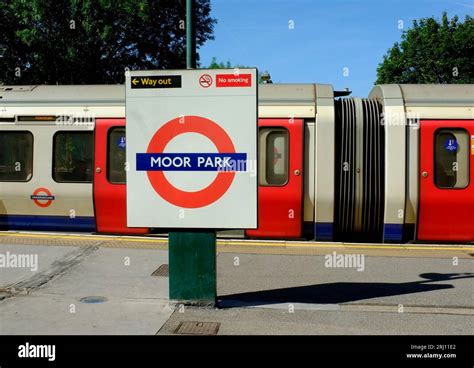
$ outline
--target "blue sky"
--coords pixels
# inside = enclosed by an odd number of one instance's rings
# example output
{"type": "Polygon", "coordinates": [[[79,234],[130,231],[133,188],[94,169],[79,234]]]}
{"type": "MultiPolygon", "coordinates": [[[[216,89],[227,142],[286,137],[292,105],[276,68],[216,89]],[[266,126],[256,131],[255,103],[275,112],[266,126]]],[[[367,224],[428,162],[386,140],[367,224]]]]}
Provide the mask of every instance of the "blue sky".
{"type": "Polygon", "coordinates": [[[399,20],[403,20],[405,29],[411,27],[412,20],[432,16],[440,17],[445,9],[449,16],[458,15],[462,20],[466,14],[474,15],[474,1],[470,0],[293,0],[211,0],[213,16],[219,20],[215,30],[215,40],[207,42],[200,50],[201,65],[204,67],[210,64],[212,57],[216,57],[218,61],[229,61],[233,64],[239,64],[257,67],[261,70],[269,70],[274,83],[308,83],[313,82],[333,84],[336,89],[347,87],[354,91],[353,95],[362,97],[367,96],[372,87],[376,77],[376,68],[386,52],[400,38],[402,31],[398,28],[399,20]],[[349,76],[343,76],[343,70],[348,67],[349,76]]]}

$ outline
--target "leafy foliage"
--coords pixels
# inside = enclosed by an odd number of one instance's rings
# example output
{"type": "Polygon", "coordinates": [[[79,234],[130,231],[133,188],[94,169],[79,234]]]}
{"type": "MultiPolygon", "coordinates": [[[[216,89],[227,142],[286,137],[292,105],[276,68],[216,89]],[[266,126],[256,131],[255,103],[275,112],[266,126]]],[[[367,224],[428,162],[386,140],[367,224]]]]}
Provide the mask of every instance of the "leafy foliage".
{"type": "MultiPolygon", "coordinates": [[[[123,83],[125,70],[146,69],[185,68],[186,64],[185,15],[185,0],[1,0],[0,8],[0,81],[6,84],[84,84],[123,83]]],[[[210,15],[210,0],[196,0],[196,46],[201,46],[208,40],[213,38],[213,29],[216,22],[210,15]]]]}
{"type": "Polygon", "coordinates": [[[376,84],[395,83],[474,83],[474,19],[468,15],[463,22],[459,22],[458,16],[448,19],[447,13],[443,13],[441,23],[433,18],[426,18],[413,22],[413,27],[403,33],[401,42],[394,45],[384,57],[377,70],[377,79],[376,84]]]}
{"type": "Polygon", "coordinates": [[[216,58],[217,57],[213,57],[211,61],[211,64],[206,68],[211,69],[221,69],[239,67],[244,67],[242,66],[232,66],[231,62],[229,60],[226,62],[225,63],[221,61],[222,62],[218,62],[216,58]]]}

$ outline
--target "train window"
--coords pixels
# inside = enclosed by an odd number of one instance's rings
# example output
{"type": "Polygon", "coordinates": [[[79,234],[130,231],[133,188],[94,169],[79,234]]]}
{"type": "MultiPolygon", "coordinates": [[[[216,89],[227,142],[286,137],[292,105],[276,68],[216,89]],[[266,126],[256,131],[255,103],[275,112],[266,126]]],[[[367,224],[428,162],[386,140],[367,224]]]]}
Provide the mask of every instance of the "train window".
{"type": "Polygon", "coordinates": [[[115,127],[110,129],[108,139],[108,146],[107,155],[108,153],[107,177],[110,183],[115,184],[122,184],[126,183],[126,176],[125,167],[126,157],[126,153],[125,149],[126,145],[125,128],[121,127],[115,127]]]}
{"type": "Polygon", "coordinates": [[[0,181],[28,182],[32,178],[33,166],[33,136],[31,132],[23,131],[2,131],[0,134],[0,181]]]}
{"type": "Polygon", "coordinates": [[[454,189],[458,189],[467,187],[469,183],[469,151],[470,145],[467,131],[460,129],[441,129],[436,132],[435,137],[435,183],[439,188],[454,189]]]}
{"type": "Polygon", "coordinates": [[[281,128],[261,128],[259,132],[260,146],[259,165],[260,169],[259,176],[260,185],[265,186],[284,186],[288,181],[288,130],[281,128]]]}
{"type": "Polygon", "coordinates": [[[53,179],[57,182],[86,183],[92,183],[93,145],[93,136],[92,132],[66,132],[62,131],[55,134],[54,138],[53,159],[53,179]]]}

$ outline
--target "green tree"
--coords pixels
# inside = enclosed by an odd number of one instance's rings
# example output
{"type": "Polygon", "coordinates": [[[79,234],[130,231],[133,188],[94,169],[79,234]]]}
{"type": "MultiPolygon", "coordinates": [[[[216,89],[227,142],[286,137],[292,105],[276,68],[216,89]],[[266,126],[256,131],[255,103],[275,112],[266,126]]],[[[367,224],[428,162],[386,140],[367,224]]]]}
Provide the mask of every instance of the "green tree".
{"type": "Polygon", "coordinates": [[[226,62],[225,63],[221,61],[222,62],[218,62],[216,58],[217,57],[213,57],[211,61],[211,64],[206,68],[211,69],[221,69],[239,67],[243,67],[241,66],[232,66],[232,65],[229,60],[226,62]]]}
{"type": "Polygon", "coordinates": [[[448,19],[447,13],[443,13],[441,23],[433,18],[426,18],[413,22],[413,28],[403,32],[401,42],[394,45],[384,57],[383,62],[378,65],[376,84],[393,83],[474,83],[474,19],[468,15],[463,22],[459,22],[458,16],[448,19]]]}
{"type": "MultiPolygon", "coordinates": [[[[229,60],[226,62],[220,61],[222,62],[218,62],[216,57],[213,57],[210,64],[207,68],[208,69],[213,69],[244,68],[248,68],[248,66],[240,65],[232,65],[232,64],[229,60]]],[[[269,73],[266,71],[262,72],[258,71],[258,82],[259,84],[264,83],[263,76],[264,73],[269,73]]]]}
{"type": "MultiPolygon", "coordinates": [[[[78,84],[123,83],[125,70],[146,69],[186,68],[185,47],[185,0],[0,0],[0,81],[5,84],[78,84]]],[[[216,20],[210,16],[210,0],[196,0],[196,43],[198,48],[208,40],[213,38],[213,31],[216,20]]]]}

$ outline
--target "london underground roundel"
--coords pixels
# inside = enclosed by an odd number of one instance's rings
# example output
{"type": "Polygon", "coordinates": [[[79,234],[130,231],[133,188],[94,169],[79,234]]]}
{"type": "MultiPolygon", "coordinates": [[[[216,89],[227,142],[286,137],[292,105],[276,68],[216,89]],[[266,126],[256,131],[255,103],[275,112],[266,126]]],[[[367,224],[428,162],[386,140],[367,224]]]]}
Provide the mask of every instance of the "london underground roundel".
{"type": "Polygon", "coordinates": [[[154,189],[163,199],[176,206],[187,208],[198,208],[212,204],[224,195],[232,184],[237,170],[245,170],[246,164],[246,154],[236,154],[234,146],[228,134],[216,123],[208,119],[198,116],[177,117],[163,125],[153,136],[148,146],[146,154],[137,154],[137,170],[147,170],[148,178],[154,189]],[[180,153],[164,154],[165,147],[172,139],[184,133],[197,133],[206,137],[216,146],[218,153],[180,153]],[[164,173],[166,171],[194,171],[217,171],[217,175],[210,185],[198,191],[186,191],[178,189],[169,182],[164,173]]]}
{"type": "Polygon", "coordinates": [[[40,207],[45,208],[50,206],[55,198],[52,194],[47,188],[42,187],[34,190],[33,195],[30,197],[37,206],[40,207]]]}

